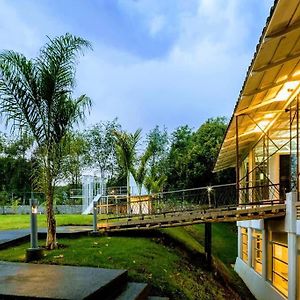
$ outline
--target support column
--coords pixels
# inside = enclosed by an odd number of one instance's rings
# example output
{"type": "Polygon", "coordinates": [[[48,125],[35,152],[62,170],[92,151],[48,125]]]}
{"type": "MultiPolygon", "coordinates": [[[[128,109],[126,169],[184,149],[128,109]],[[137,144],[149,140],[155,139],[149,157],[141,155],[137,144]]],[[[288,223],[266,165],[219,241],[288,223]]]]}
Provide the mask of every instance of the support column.
{"type": "Polygon", "coordinates": [[[236,135],[236,204],[238,205],[240,201],[239,200],[239,183],[240,179],[239,174],[240,170],[239,169],[239,138],[238,121],[238,116],[235,117],[236,135]]]}
{"type": "Polygon", "coordinates": [[[248,230],[248,264],[250,268],[252,264],[252,228],[249,227],[248,230]]]}
{"type": "Polygon", "coordinates": [[[262,276],[264,280],[267,280],[267,249],[268,251],[267,242],[267,233],[265,227],[265,223],[264,225],[264,229],[262,231],[262,276]]]}
{"type": "Polygon", "coordinates": [[[296,215],[296,211],[297,193],[293,192],[287,194],[286,207],[285,228],[287,232],[288,236],[288,300],[296,300],[297,290],[297,246],[296,223],[297,220],[296,215]]]}
{"type": "Polygon", "coordinates": [[[241,237],[241,228],[242,227],[238,226],[238,256],[241,260],[242,258],[242,253],[241,242],[242,244],[241,237]]]}
{"type": "Polygon", "coordinates": [[[212,224],[210,223],[205,223],[205,253],[207,265],[208,269],[211,269],[212,263],[212,230],[211,228],[212,224]]]}

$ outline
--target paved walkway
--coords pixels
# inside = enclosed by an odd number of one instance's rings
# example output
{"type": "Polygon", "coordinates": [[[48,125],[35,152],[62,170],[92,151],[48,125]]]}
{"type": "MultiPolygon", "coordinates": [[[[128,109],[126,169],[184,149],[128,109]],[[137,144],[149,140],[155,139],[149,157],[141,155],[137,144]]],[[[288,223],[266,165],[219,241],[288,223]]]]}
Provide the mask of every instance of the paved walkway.
{"type": "MultiPolygon", "coordinates": [[[[1,230],[0,233],[0,249],[2,249],[10,246],[16,243],[29,240],[30,234],[30,230],[28,229],[20,229],[18,230],[1,230]]],[[[58,227],[57,228],[57,235],[60,236],[65,236],[77,234],[83,234],[92,231],[92,226],[60,226],[58,227]]],[[[39,235],[44,235],[48,232],[46,228],[40,228],[39,231],[39,235]]]]}
{"type": "Polygon", "coordinates": [[[61,266],[38,264],[14,263],[0,261],[0,299],[16,299],[20,298],[25,299],[91,299],[115,299],[115,296],[121,292],[127,282],[127,270],[114,270],[97,268],[81,267],[61,266]]]}

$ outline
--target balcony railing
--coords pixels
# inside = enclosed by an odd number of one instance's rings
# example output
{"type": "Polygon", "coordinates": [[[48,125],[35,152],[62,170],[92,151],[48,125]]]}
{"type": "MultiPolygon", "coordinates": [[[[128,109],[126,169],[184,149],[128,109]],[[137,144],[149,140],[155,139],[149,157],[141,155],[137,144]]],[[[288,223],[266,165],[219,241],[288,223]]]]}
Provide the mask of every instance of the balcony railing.
{"type": "Polygon", "coordinates": [[[244,186],[239,188],[239,203],[242,204],[252,203],[266,201],[274,201],[285,200],[285,192],[280,190],[280,185],[278,184],[259,184],[252,182],[247,182],[244,186]]]}

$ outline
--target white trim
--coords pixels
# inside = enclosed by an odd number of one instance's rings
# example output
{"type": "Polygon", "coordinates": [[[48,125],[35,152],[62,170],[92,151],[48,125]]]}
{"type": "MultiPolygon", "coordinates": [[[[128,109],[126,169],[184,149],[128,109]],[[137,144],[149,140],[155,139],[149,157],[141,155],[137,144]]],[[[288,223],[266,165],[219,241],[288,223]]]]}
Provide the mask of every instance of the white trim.
{"type": "Polygon", "coordinates": [[[245,283],[251,292],[255,297],[258,300],[265,300],[269,299],[276,300],[286,300],[286,298],[281,294],[267,281],[263,279],[261,275],[257,273],[254,269],[249,267],[244,261],[237,257],[235,265],[235,270],[241,278],[245,283]]]}

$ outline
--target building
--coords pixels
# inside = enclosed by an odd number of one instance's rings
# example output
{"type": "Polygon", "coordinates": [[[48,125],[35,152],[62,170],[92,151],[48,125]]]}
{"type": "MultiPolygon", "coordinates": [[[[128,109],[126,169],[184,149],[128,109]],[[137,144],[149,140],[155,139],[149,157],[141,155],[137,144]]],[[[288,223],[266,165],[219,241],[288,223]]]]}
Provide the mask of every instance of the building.
{"type": "Polygon", "coordinates": [[[219,154],[215,167],[215,172],[232,167],[236,168],[237,195],[241,206],[248,206],[263,205],[264,201],[275,205],[279,203],[286,203],[286,213],[285,217],[263,220],[237,221],[238,231],[238,255],[235,265],[235,269],[257,299],[300,299],[300,208],[299,204],[300,132],[299,126],[300,84],[300,0],[276,0],[272,8],[249,68],[224,139],[219,154]]]}

